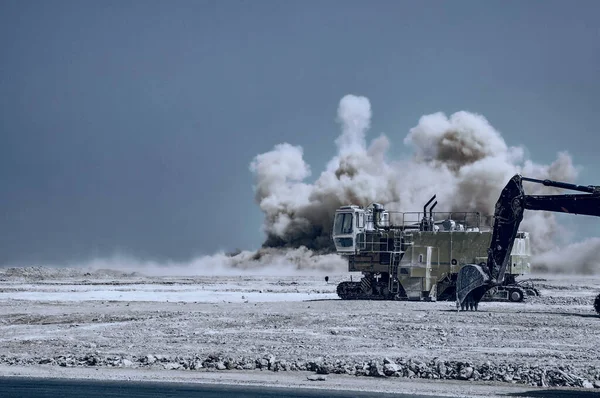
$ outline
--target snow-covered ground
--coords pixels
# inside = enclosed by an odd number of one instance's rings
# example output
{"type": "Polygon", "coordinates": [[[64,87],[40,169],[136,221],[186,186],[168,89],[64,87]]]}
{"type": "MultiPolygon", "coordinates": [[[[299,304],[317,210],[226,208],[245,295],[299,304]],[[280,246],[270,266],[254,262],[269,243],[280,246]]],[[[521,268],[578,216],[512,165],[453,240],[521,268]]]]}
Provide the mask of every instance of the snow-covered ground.
{"type": "Polygon", "coordinates": [[[600,319],[592,308],[593,299],[600,290],[600,276],[535,275],[542,296],[523,303],[481,303],[478,312],[457,312],[454,302],[341,301],[335,293],[337,282],[349,279],[349,274],[331,275],[327,284],[322,276],[269,276],[153,277],[110,270],[87,271],[74,269],[30,268],[0,269],[0,375],[30,375],[113,378],[117,377],[241,382],[286,383],[290,385],[316,384],[320,387],[341,388],[346,387],[376,390],[410,390],[460,396],[468,387],[472,395],[563,386],[570,389],[600,387],[600,319]]]}

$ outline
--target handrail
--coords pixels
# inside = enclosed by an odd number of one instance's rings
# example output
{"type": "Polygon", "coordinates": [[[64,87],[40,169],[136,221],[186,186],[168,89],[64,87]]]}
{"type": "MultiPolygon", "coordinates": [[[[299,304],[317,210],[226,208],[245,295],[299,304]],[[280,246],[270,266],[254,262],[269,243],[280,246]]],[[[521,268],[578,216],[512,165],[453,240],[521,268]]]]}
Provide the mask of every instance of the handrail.
{"type": "MultiPolygon", "coordinates": [[[[493,226],[493,216],[489,215],[483,215],[479,212],[432,212],[431,214],[433,219],[437,224],[450,219],[464,225],[465,228],[476,228],[484,226],[493,226]]],[[[390,224],[403,226],[412,225],[417,225],[424,219],[430,219],[429,213],[417,212],[407,212],[387,211],[390,216],[390,224]]],[[[369,217],[369,222],[373,217],[369,217]]]]}

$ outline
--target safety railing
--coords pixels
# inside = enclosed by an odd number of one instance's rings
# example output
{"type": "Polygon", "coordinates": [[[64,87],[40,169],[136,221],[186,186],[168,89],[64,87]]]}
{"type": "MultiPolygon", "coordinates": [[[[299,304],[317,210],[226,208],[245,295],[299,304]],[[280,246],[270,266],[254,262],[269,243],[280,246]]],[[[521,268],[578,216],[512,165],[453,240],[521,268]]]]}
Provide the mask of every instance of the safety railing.
{"type": "MultiPolygon", "coordinates": [[[[371,232],[357,234],[356,241],[356,249],[362,253],[389,252],[391,253],[406,250],[412,242],[411,232],[423,230],[423,212],[390,212],[390,219],[393,229],[389,230],[381,229],[375,233],[371,232]],[[399,245],[399,241],[403,242],[399,245]]],[[[431,213],[427,213],[427,220],[433,219],[433,223],[438,227],[434,230],[441,232],[448,231],[451,226],[447,221],[452,220],[454,223],[454,227],[461,224],[461,228],[454,229],[454,231],[485,231],[490,229],[493,221],[493,216],[484,216],[477,212],[435,212],[431,213]]]]}
{"type": "Polygon", "coordinates": [[[397,240],[401,239],[402,231],[396,230],[392,230],[390,231],[382,231],[378,233],[359,233],[356,237],[356,247],[361,253],[369,252],[373,253],[378,252],[391,252],[398,251],[397,244],[397,240]]]}
{"type": "Polygon", "coordinates": [[[464,229],[489,228],[493,225],[493,216],[487,215],[483,215],[478,212],[435,212],[431,213],[417,212],[401,212],[387,211],[390,215],[390,224],[403,227],[407,229],[420,229],[422,225],[423,220],[430,220],[442,230],[444,230],[444,226],[443,222],[451,220],[458,224],[462,225],[464,229]]]}

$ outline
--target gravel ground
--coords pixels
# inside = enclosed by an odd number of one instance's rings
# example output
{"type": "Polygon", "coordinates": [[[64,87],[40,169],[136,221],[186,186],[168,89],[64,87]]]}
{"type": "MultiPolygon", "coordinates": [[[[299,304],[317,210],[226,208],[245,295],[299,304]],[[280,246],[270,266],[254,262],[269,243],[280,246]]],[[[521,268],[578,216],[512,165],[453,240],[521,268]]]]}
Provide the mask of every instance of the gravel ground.
{"type": "Polygon", "coordinates": [[[535,275],[542,296],[523,303],[481,303],[478,312],[457,312],[453,302],[418,302],[342,301],[335,294],[336,284],[350,275],[331,275],[327,284],[321,276],[296,276],[149,277],[106,270],[92,271],[40,268],[0,268],[0,375],[30,375],[111,378],[118,376],[144,378],[151,374],[170,379],[216,380],[271,383],[275,380],[288,380],[289,385],[319,384],[319,388],[350,387],[371,390],[402,389],[461,396],[468,387],[472,395],[503,391],[538,391],[549,388],[597,391],[600,386],[600,317],[596,316],[592,306],[593,299],[600,290],[600,276],[535,275]]]}

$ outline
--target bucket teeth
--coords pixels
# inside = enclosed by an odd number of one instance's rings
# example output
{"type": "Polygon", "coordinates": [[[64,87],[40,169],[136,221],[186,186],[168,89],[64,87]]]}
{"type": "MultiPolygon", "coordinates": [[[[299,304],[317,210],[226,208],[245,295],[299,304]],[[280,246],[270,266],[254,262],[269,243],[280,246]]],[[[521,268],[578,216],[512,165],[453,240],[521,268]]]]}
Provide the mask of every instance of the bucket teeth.
{"type": "Polygon", "coordinates": [[[456,292],[457,296],[457,303],[461,308],[463,310],[477,310],[479,302],[488,289],[489,282],[489,278],[487,275],[479,265],[469,264],[462,267],[459,271],[457,278],[456,292]]]}

